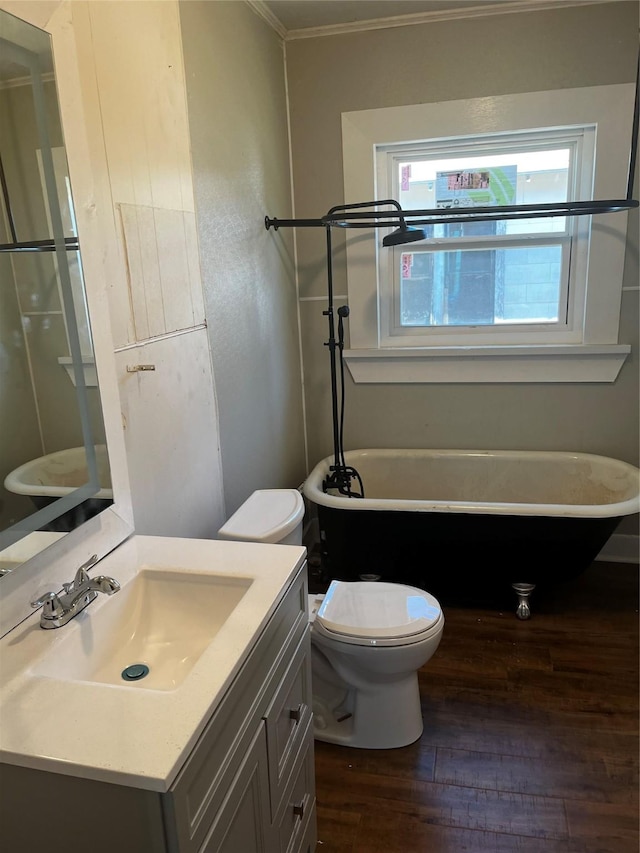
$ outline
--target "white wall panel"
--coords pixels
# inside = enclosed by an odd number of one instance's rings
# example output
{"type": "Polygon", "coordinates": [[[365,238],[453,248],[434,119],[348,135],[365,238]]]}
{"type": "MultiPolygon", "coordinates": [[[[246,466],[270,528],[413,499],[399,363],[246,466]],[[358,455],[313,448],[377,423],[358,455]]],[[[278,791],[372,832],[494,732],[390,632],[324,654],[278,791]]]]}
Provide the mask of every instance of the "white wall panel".
{"type": "Polygon", "coordinates": [[[192,184],[190,148],[178,3],[171,0],[116,2],[71,3],[83,50],[81,68],[94,149],[101,152],[110,194],[107,203],[117,237],[117,258],[110,257],[109,303],[118,376],[118,384],[136,532],[182,536],[214,536],[223,519],[222,481],[217,404],[208,340],[206,335],[192,184]],[[155,363],[156,371],[126,373],[126,367],[141,363],[155,363]]]}
{"type": "Polygon", "coordinates": [[[138,534],[207,538],[213,538],[225,519],[219,468],[219,447],[215,428],[216,416],[214,396],[210,393],[213,383],[207,331],[199,329],[126,349],[116,353],[117,372],[134,510],[135,529],[138,534]],[[127,372],[127,367],[132,368],[141,364],[154,366],[155,370],[127,372]]]}
{"type": "Polygon", "coordinates": [[[114,205],[121,207],[122,221],[121,263],[131,262],[134,271],[129,283],[122,280],[112,288],[115,345],[119,347],[203,322],[200,310],[194,320],[193,280],[199,278],[194,271],[198,268],[197,247],[185,230],[184,213],[194,215],[190,149],[178,4],[168,1],[113,3],[99,0],[88,4],[89,30],[104,142],[114,205]],[[133,316],[127,316],[123,308],[130,306],[133,316]],[[135,215],[123,205],[135,206],[135,215]]]}

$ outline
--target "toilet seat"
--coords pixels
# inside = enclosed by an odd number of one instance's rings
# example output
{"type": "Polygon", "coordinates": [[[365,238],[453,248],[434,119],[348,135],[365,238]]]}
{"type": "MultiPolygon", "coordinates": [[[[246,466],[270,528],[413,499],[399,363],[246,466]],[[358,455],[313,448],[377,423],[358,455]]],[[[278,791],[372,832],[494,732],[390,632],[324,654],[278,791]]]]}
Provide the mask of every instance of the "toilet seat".
{"type": "Polygon", "coordinates": [[[442,630],[444,618],[438,601],[426,591],[406,585],[387,583],[353,582],[332,581],[325,597],[315,617],[313,625],[316,633],[343,643],[370,646],[398,646],[421,642],[442,630]]]}

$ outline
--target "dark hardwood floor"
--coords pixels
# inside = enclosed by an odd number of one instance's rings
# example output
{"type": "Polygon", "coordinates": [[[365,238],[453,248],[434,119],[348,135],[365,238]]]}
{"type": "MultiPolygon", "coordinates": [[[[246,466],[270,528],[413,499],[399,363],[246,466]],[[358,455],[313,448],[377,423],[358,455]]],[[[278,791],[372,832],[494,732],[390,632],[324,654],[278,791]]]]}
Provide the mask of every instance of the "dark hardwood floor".
{"type": "Polygon", "coordinates": [[[420,673],[425,730],[419,742],[399,750],[356,750],[315,742],[318,815],[318,853],[546,853],[638,853],[638,566],[597,562],[579,578],[532,599],[533,619],[521,623],[512,611],[443,606],[446,622],[440,648],[420,673]]]}

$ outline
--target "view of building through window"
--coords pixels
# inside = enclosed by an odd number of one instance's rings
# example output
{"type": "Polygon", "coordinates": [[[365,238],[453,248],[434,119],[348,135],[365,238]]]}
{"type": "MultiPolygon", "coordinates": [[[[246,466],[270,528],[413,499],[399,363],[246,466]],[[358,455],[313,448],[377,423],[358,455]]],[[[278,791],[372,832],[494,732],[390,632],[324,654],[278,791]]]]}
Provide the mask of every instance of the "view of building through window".
{"type": "MultiPolygon", "coordinates": [[[[396,249],[394,261],[396,285],[397,325],[407,327],[553,323],[566,319],[566,299],[570,237],[565,216],[488,222],[452,222],[427,226],[428,239],[409,252],[406,247],[396,249]]],[[[514,146],[514,150],[477,156],[394,156],[396,196],[404,209],[472,209],[476,207],[568,201],[570,194],[573,147],[569,146],[524,151],[514,146]]]]}

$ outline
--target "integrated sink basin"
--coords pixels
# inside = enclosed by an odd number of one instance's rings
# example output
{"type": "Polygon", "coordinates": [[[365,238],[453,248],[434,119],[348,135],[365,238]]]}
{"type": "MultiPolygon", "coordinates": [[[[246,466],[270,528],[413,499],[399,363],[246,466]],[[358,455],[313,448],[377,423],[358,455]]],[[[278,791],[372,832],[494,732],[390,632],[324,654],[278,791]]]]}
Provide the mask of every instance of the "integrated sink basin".
{"type": "MultiPolygon", "coordinates": [[[[41,612],[30,608],[30,602],[72,580],[79,565],[93,552],[84,549],[72,563],[63,555],[48,568],[47,578],[18,588],[26,619],[0,639],[0,762],[35,769],[166,793],[198,740],[255,649],[276,610],[304,565],[306,550],[299,546],[133,535],[90,568],[89,576],[104,575],[118,580],[121,590],[109,596],[101,594],[65,626],[46,631],[40,627],[41,612]],[[149,666],[149,674],[137,681],[124,681],[122,670],[136,664],[149,666]]],[[[306,591],[301,586],[295,612],[306,610],[306,591]]]]}
{"type": "Polygon", "coordinates": [[[56,631],[60,636],[54,646],[31,671],[33,675],[68,681],[87,682],[132,688],[171,691],[180,686],[206,649],[210,646],[253,583],[251,578],[147,568],[143,568],[115,594],[103,600],[101,596],[71,622],[56,631]]]}

